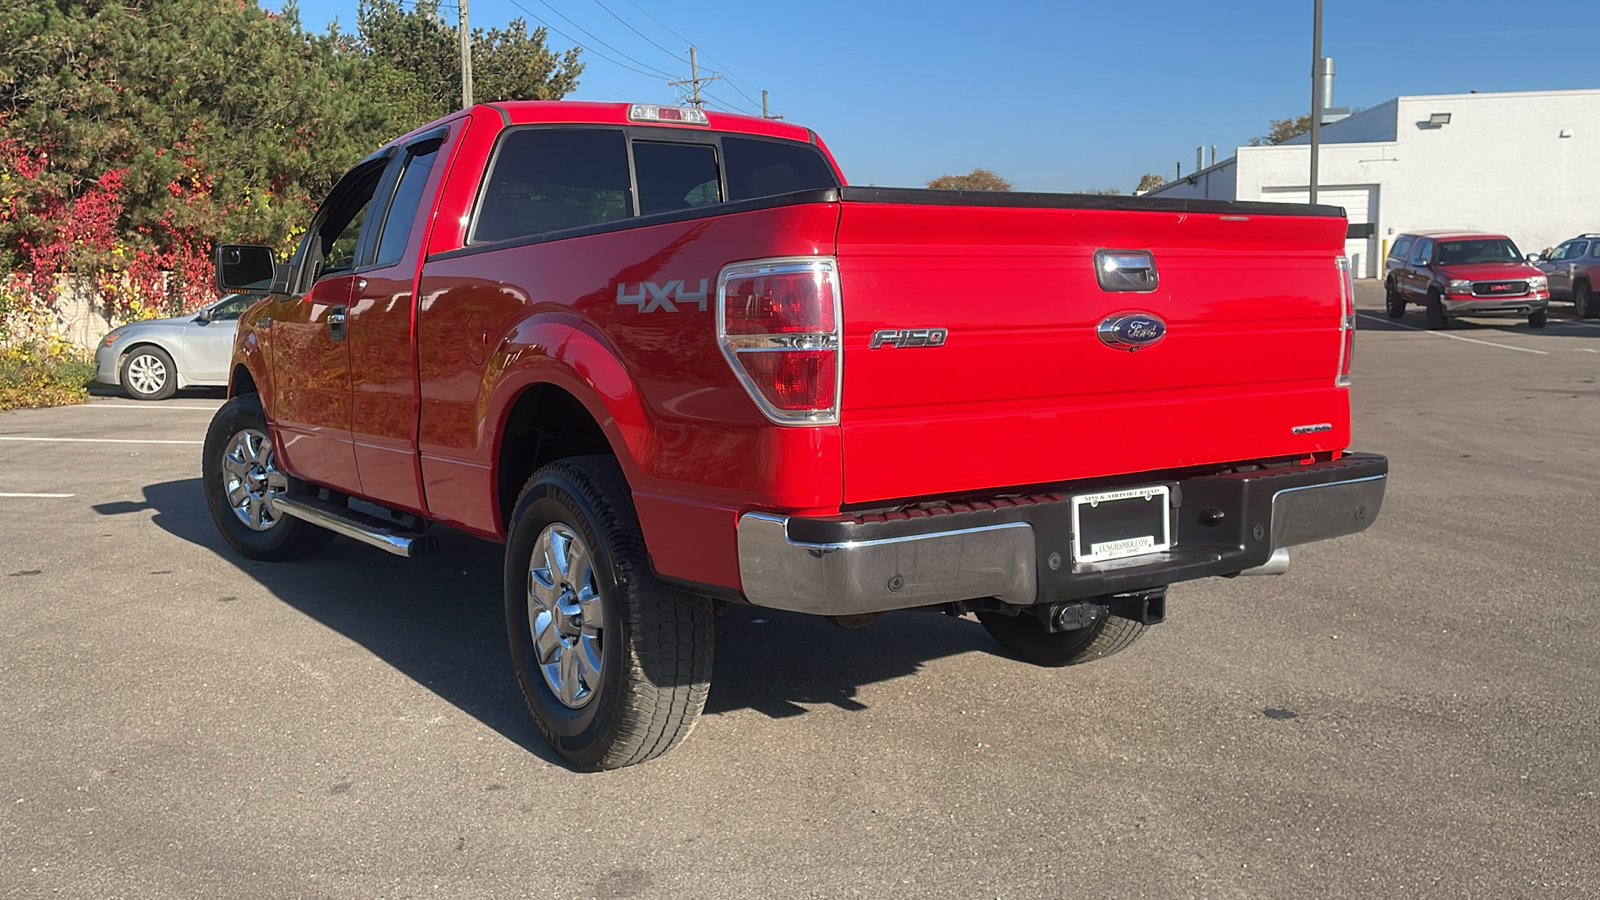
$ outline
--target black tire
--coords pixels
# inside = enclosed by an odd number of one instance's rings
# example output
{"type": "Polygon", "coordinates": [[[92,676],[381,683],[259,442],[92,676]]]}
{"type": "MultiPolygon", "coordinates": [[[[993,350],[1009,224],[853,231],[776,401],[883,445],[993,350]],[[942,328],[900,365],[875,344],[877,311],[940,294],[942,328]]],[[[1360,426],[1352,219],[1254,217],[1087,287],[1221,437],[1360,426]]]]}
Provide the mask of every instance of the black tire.
{"type": "Polygon", "coordinates": [[[994,639],[1019,660],[1043,667],[1059,667],[1083,664],[1109,656],[1129,647],[1140,637],[1147,627],[1141,622],[1114,615],[1105,615],[1088,627],[1067,631],[1049,633],[1040,619],[1030,614],[1006,615],[1002,613],[978,612],[979,621],[994,639]]]}
{"type": "MultiPolygon", "coordinates": [[[[238,483],[238,475],[227,468],[225,459],[235,446],[235,439],[247,431],[255,431],[264,437],[267,433],[263,411],[258,394],[249,393],[235,397],[218,409],[207,431],[202,462],[202,482],[206,503],[214,522],[229,545],[247,558],[264,561],[286,561],[306,557],[323,548],[334,537],[333,533],[299,519],[273,514],[271,525],[261,531],[249,526],[229,501],[230,483],[238,483]]],[[[292,479],[272,468],[273,458],[269,440],[263,453],[269,473],[264,477],[272,492],[287,489],[292,479]]]]}
{"type": "MultiPolygon", "coordinates": [[[[544,738],[573,767],[584,770],[616,769],[654,759],[684,740],[703,709],[711,677],[715,621],[710,601],[663,585],[653,574],[625,475],[609,455],[561,459],[536,471],[522,491],[511,520],[505,564],[505,612],[512,662],[525,703],[544,738]],[[580,635],[548,625],[562,643],[548,663],[558,670],[565,654],[595,653],[599,670],[562,679],[563,685],[577,685],[570,702],[563,700],[541,666],[535,644],[534,569],[556,581],[556,566],[536,567],[534,554],[547,530],[556,535],[576,536],[592,565],[588,570],[559,576],[576,580],[585,594],[592,587],[603,619],[596,636],[580,620],[583,606],[576,598],[570,602],[579,615],[562,622],[562,628],[577,627],[580,635]]],[[[573,587],[564,581],[553,590],[573,587]]]]}
{"type": "Polygon", "coordinates": [[[126,393],[133,399],[144,401],[164,400],[173,396],[177,388],[177,371],[171,356],[162,348],[152,345],[138,346],[126,353],[122,359],[119,380],[126,393]],[[139,376],[130,378],[130,368],[139,376]]]}
{"type": "Polygon", "coordinates": [[[1529,327],[1533,329],[1540,329],[1546,327],[1547,323],[1547,311],[1543,310],[1538,311],[1530,314],[1528,321],[1529,327]]]}
{"type": "Polygon", "coordinates": [[[1393,319],[1399,319],[1403,317],[1406,309],[1406,302],[1396,289],[1392,282],[1387,282],[1386,287],[1385,303],[1388,316],[1393,319]]]}
{"type": "Polygon", "coordinates": [[[1586,319],[1600,317],[1600,303],[1596,302],[1595,296],[1589,283],[1585,281],[1580,281],[1573,286],[1573,302],[1576,315],[1582,319],[1586,319]]]}
{"type": "Polygon", "coordinates": [[[1425,308],[1427,328],[1431,330],[1440,330],[1449,328],[1449,319],[1444,313],[1442,297],[1437,289],[1433,289],[1428,292],[1425,308]]]}

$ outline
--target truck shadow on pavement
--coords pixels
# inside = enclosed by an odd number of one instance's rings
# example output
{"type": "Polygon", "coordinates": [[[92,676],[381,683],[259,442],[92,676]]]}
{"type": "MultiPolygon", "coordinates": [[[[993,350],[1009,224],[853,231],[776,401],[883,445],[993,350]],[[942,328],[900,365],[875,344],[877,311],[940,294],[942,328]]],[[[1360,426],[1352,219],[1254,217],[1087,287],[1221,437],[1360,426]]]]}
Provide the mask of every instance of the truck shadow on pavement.
{"type": "MultiPolygon", "coordinates": [[[[200,478],[146,485],[144,503],[121,502],[94,507],[106,516],[154,509],[153,523],[178,538],[209,549],[287,605],[362,646],[411,679],[546,761],[562,765],[534,728],[512,676],[501,597],[502,547],[446,528],[440,530],[441,553],[405,561],[340,537],[311,559],[290,563],[262,563],[241,558],[217,533],[202,495],[200,478]]],[[[929,660],[974,651],[1001,652],[976,623],[928,613],[897,613],[866,629],[848,630],[814,617],[730,605],[718,622],[716,660],[706,713],[715,714],[751,709],[775,718],[806,713],[806,704],[827,704],[850,711],[867,708],[854,698],[860,686],[914,674],[929,660]]]]}

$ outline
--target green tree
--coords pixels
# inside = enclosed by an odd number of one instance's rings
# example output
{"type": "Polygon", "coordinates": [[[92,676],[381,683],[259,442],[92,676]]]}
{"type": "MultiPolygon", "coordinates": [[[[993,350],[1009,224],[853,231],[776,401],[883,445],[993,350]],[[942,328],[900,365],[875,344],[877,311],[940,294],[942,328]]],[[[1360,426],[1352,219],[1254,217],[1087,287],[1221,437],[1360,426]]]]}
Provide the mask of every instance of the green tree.
{"type": "MultiPolygon", "coordinates": [[[[362,0],[358,9],[358,32],[352,46],[369,60],[393,69],[381,91],[415,99],[423,112],[418,125],[460,108],[462,96],[458,29],[441,16],[439,0],[416,0],[409,9],[399,0],[362,0]]],[[[559,54],[546,47],[547,31],[543,27],[529,31],[525,21],[517,17],[504,28],[472,29],[474,100],[558,100],[575,88],[584,66],[575,48],[559,54]]]]}
{"type": "Polygon", "coordinates": [[[1163,177],[1154,173],[1147,173],[1142,175],[1139,182],[1134,191],[1137,194],[1156,189],[1166,183],[1163,177]]]}
{"type": "Polygon", "coordinates": [[[1309,113],[1296,117],[1271,121],[1268,135],[1253,138],[1249,141],[1251,146],[1275,145],[1281,144],[1297,136],[1308,133],[1311,129],[1311,117],[1309,113]]]}
{"type": "Polygon", "coordinates": [[[964,175],[942,175],[927,182],[926,188],[940,190],[963,190],[1008,191],[1012,189],[1012,183],[988,169],[978,168],[964,175]]]}
{"type": "MultiPolygon", "coordinates": [[[[0,309],[10,315],[52,293],[60,275],[77,276],[128,309],[173,301],[190,306],[213,296],[210,256],[218,240],[262,242],[288,249],[338,176],[383,142],[457,108],[460,101],[454,31],[437,16],[437,4],[408,12],[392,0],[374,0],[362,8],[371,31],[306,33],[292,0],[279,15],[261,10],[254,0],[14,0],[0,6],[0,246],[0,309]]],[[[508,28],[475,32],[476,59],[485,97],[558,99],[574,87],[582,67],[574,50],[558,55],[544,47],[544,33],[514,21],[508,28]]]]}

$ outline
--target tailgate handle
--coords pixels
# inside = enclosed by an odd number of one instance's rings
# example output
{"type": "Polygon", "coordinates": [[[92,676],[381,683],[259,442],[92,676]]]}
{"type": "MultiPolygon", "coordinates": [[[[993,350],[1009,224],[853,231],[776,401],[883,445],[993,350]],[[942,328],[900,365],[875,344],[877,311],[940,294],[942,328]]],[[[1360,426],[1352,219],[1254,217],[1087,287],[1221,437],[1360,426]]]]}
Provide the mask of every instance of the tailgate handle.
{"type": "Polygon", "coordinates": [[[1095,268],[1100,287],[1107,292],[1151,292],[1157,289],[1158,275],[1153,256],[1148,250],[1116,250],[1100,249],[1094,253],[1095,268]]]}

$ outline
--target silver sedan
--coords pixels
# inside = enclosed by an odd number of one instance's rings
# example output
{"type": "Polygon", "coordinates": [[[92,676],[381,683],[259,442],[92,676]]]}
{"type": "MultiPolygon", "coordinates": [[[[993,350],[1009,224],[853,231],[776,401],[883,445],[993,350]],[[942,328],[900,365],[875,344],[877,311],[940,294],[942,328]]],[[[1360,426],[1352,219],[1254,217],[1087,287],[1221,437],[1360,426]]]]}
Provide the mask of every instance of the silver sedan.
{"type": "Polygon", "coordinates": [[[140,321],[120,326],[104,336],[96,351],[97,380],[104,384],[119,385],[135,400],[159,400],[169,398],[178,388],[226,385],[238,318],[260,297],[234,294],[225,297],[190,316],[140,321]]]}

